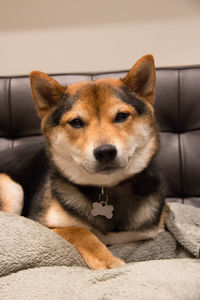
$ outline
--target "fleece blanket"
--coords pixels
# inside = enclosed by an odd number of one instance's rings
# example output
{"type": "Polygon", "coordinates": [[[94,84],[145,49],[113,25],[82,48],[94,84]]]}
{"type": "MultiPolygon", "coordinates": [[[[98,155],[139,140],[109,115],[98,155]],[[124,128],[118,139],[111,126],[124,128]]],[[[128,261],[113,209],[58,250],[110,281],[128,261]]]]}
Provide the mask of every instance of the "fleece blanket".
{"type": "Polygon", "coordinates": [[[17,215],[0,212],[0,299],[51,299],[123,299],[191,299],[200,299],[200,209],[176,203],[170,203],[171,211],[166,221],[167,230],[158,234],[155,239],[141,242],[119,245],[109,247],[113,254],[125,260],[127,264],[121,268],[102,271],[92,271],[88,269],[77,250],[63,239],[45,227],[35,222],[17,215]]]}

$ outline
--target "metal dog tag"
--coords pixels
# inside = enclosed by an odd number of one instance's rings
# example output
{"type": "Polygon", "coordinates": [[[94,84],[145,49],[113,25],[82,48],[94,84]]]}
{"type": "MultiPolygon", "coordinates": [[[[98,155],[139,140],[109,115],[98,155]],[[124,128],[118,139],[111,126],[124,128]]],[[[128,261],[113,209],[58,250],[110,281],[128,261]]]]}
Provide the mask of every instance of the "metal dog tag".
{"type": "Polygon", "coordinates": [[[92,204],[93,208],[91,212],[93,216],[97,216],[99,215],[104,216],[108,219],[111,219],[113,217],[113,213],[114,207],[111,205],[105,204],[101,202],[99,203],[100,202],[95,202],[92,204]]]}
{"type": "Polygon", "coordinates": [[[99,216],[97,215],[104,216],[108,219],[111,219],[113,216],[113,212],[114,208],[113,205],[109,205],[108,202],[108,194],[107,196],[104,192],[104,187],[102,187],[101,192],[99,196],[99,202],[95,202],[92,204],[93,208],[91,212],[93,216],[99,216]]]}

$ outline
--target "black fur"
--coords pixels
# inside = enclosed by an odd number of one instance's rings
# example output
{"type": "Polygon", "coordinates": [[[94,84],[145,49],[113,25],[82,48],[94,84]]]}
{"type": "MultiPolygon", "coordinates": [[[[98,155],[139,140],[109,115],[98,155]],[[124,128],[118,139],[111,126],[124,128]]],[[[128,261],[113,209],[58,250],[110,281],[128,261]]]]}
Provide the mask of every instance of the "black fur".
{"type": "Polygon", "coordinates": [[[148,108],[146,104],[135,97],[133,93],[129,88],[124,85],[122,85],[119,89],[115,89],[115,91],[114,92],[117,97],[126,103],[134,107],[139,115],[144,115],[148,110],[148,108]]]}
{"type": "MultiPolygon", "coordinates": [[[[63,115],[63,114],[72,109],[73,106],[78,99],[79,97],[79,93],[81,92],[81,88],[75,95],[71,95],[67,93],[63,94],[60,99],[57,107],[53,113],[49,115],[46,122],[46,126],[44,127],[54,127],[58,126],[63,115]]],[[[130,89],[124,85],[123,85],[118,89],[113,89],[112,86],[108,86],[116,97],[117,97],[128,104],[129,104],[135,108],[137,112],[140,116],[145,114],[148,110],[147,104],[146,106],[144,102],[143,102],[136,98],[130,89]]],[[[98,87],[94,82],[91,86],[91,88],[93,95],[94,99],[98,99],[100,87],[98,87]]]]}
{"type": "MultiPolygon", "coordinates": [[[[0,153],[0,173],[6,173],[15,181],[22,185],[24,192],[24,204],[23,215],[38,220],[40,215],[45,209],[45,201],[43,196],[45,189],[45,185],[50,181],[50,187],[52,195],[56,198],[66,211],[70,214],[90,225],[103,233],[112,232],[151,229],[158,225],[164,204],[165,194],[165,190],[162,179],[156,169],[154,161],[154,157],[158,151],[156,149],[151,161],[144,170],[128,179],[121,182],[115,187],[105,188],[109,201],[114,207],[113,217],[109,220],[103,216],[92,216],[91,211],[93,202],[98,202],[101,191],[101,187],[76,185],[63,176],[55,166],[50,154],[46,154],[46,143],[39,143],[37,144],[30,144],[19,147],[0,153]],[[133,220],[141,206],[149,201],[156,206],[156,210],[152,219],[144,219],[143,223],[137,225],[133,220]],[[74,196],[74,187],[80,196],[81,206],[73,206],[70,197],[74,196]],[[66,188],[71,185],[73,186],[73,190],[69,196],[70,190],[66,188]]],[[[80,89],[73,97],[66,93],[62,95],[57,107],[54,112],[49,115],[46,122],[45,127],[53,127],[58,126],[63,114],[72,109],[73,105],[79,98],[80,89]]],[[[123,101],[133,106],[140,117],[149,112],[146,104],[135,97],[131,90],[124,85],[116,89],[108,85],[110,92],[123,101]]],[[[93,84],[92,91],[94,99],[98,99],[100,86],[93,84]]]]}
{"type": "Polygon", "coordinates": [[[41,200],[44,192],[44,186],[47,180],[47,176],[50,176],[50,181],[54,183],[51,187],[51,192],[58,200],[63,207],[71,214],[77,218],[91,225],[103,233],[111,231],[141,230],[150,229],[158,225],[165,198],[165,187],[153,159],[143,171],[111,188],[106,188],[106,192],[108,196],[109,201],[114,207],[113,219],[107,219],[102,216],[93,217],[91,214],[92,203],[98,201],[101,191],[101,187],[76,185],[68,181],[56,168],[51,160],[50,165],[49,164],[45,148],[46,144],[42,141],[41,143],[24,145],[0,153],[0,173],[7,173],[15,181],[22,185],[24,192],[24,202],[23,215],[37,220],[45,205],[41,200]],[[148,201],[148,197],[152,197],[157,204],[157,211],[152,219],[144,223],[138,228],[134,228],[130,221],[132,216],[142,204],[148,201]],[[74,208],[71,204],[70,200],[65,195],[62,188],[65,184],[69,185],[73,185],[82,196],[83,203],[85,198],[90,202],[90,206],[86,205],[86,209],[74,208]]]}
{"type": "Polygon", "coordinates": [[[24,205],[22,215],[27,216],[29,215],[33,198],[36,194],[42,187],[44,183],[46,175],[48,171],[48,161],[45,150],[45,141],[40,143],[34,143],[16,147],[5,151],[0,152],[0,173],[4,173],[8,174],[11,178],[22,186],[24,191],[24,205]]]}
{"type": "MultiPolygon", "coordinates": [[[[112,232],[131,230],[140,230],[151,229],[157,225],[158,225],[160,218],[160,214],[164,205],[165,193],[165,189],[163,181],[155,166],[153,160],[144,171],[120,183],[116,187],[106,188],[106,192],[108,196],[109,201],[114,207],[114,211],[112,219],[107,219],[101,216],[93,217],[90,212],[88,216],[88,209],[74,208],[69,200],[64,196],[63,191],[60,187],[66,184],[73,184],[82,195],[91,203],[91,210],[92,208],[92,203],[98,201],[101,191],[101,187],[89,186],[75,185],[62,176],[60,172],[54,168],[51,174],[52,182],[54,182],[52,191],[54,196],[59,200],[64,209],[77,218],[91,225],[103,233],[114,231],[112,232]],[[142,224],[139,228],[134,228],[131,221],[131,217],[144,202],[148,201],[148,197],[154,197],[154,200],[157,204],[157,211],[152,219],[142,224]]],[[[85,202],[81,198],[80,201],[85,202]]]]}
{"type": "Polygon", "coordinates": [[[53,113],[49,116],[48,121],[47,120],[48,125],[55,127],[59,125],[61,119],[64,113],[72,109],[72,108],[74,104],[78,98],[77,96],[72,96],[69,94],[66,93],[62,95],[57,107],[53,113]]]}

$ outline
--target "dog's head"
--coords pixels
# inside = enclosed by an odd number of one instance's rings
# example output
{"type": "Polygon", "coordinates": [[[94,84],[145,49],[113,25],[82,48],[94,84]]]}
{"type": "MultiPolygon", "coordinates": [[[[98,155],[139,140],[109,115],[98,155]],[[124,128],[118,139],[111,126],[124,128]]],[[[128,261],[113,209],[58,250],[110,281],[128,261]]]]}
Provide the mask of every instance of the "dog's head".
{"type": "Polygon", "coordinates": [[[137,62],[128,73],[125,78],[117,79],[101,79],[93,82],[87,81],[63,87],[52,78],[38,71],[34,71],[30,74],[32,93],[38,113],[41,118],[41,126],[44,135],[47,139],[51,156],[55,164],[68,179],[77,184],[99,185],[112,186],[144,169],[157,151],[159,146],[158,133],[155,122],[153,106],[155,87],[155,69],[153,57],[150,55],[146,55],[137,62]]]}

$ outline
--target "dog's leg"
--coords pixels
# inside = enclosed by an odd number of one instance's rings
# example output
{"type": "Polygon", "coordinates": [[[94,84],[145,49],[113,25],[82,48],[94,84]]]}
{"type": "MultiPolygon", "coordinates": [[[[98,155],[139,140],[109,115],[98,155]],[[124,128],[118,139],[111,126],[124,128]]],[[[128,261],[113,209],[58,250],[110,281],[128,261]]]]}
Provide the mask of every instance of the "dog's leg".
{"type": "Polygon", "coordinates": [[[161,214],[160,221],[158,227],[160,230],[161,231],[165,230],[165,223],[166,219],[170,212],[170,208],[167,203],[165,203],[161,214]]]}
{"type": "Polygon", "coordinates": [[[7,174],[0,173],[0,210],[5,212],[21,214],[23,206],[24,200],[24,193],[21,185],[20,185],[9,177],[7,174]]]}
{"type": "Polygon", "coordinates": [[[94,270],[105,269],[109,269],[119,267],[125,264],[122,260],[114,256],[103,243],[101,243],[99,239],[91,232],[87,228],[81,227],[69,227],[65,228],[57,228],[51,229],[55,232],[61,236],[69,242],[74,245],[79,252],[90,269],[94,270]]]}

